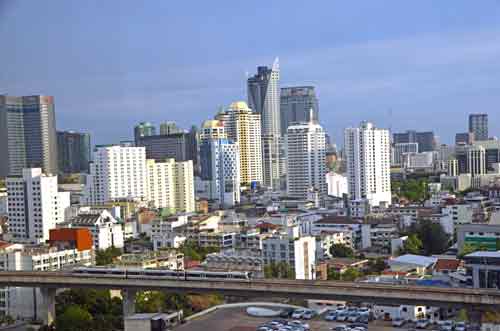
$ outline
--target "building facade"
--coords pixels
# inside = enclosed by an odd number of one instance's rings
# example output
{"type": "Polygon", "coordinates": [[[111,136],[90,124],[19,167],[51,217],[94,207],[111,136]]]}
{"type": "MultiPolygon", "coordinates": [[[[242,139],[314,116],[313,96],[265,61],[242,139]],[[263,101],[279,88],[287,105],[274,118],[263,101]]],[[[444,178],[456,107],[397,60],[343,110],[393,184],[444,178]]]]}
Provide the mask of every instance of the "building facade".
{"type": "Polygon", "coordinates": [[[160,135],[168,135],[180,133],[183,133],[183,130],[177,126],[178,125],[174,122],[169,121],[161,123],[160,124],[160,135]]]}
{"type": "Polygon", "coordinates": [[[144,147],[134,147],[114,145],[104,146],[95,146],[93,161],[90,166],[90,174],[86,176],[86,184],[83,199],[86,204],[102,204],[111,201],[124,198],[143,199],[147,199],[147,191],[148,185],[147,180],[146,157],[146,152],[144,147]]]}
{"type": "Polygon", "coordinates": [[[58,174],[56,125],[53,96],[24,96],[20,97],[0,95],[0,177],[6,177],[10,175],[21,175],[24,168],[42,168],[45,173],[58,174]]]}
{"type": "Polygon", "coordinates": [[[488,127],[488,115],[486,114],[470,114],[469,117],[469,132],[472,132],[474,134],[475,140],[481,141],[488,140],[489,136],[488,127]]]}
{"type": "Polygon", "coordinates": [[[156,135],[156,127],[152,124],[148,122],[142,122],[140,123],[134,127],[134,141],[137,147],[138,145],[139,147],[138,143],[140,139],[141,138],[149,136],[153,136],[156,135]]]}
{"type": "Polygon", "coordinates": [[[312,121],[307,123],[301,123],[289,126],[287,131],[286,140],[287,170],[287,194],[293,197],[304,198],[308,197],[308,192],[313,191],[318,191],[323,198],[327,194],[326,171],[326,152],[325,133],[322,127],[316,121],[312,121]]]}
{"type": "Polygon", "coordinates": [[[286,134],[288,127],[292,124],[302,122],[309,122],[313,120],[319,122],[319,105],[314,86],[298,86],[296,87],[291,87],[281,88],[280,99],[280,113],[281,133],[286,134]],[[311,108],[313,117],[311,119],[311,108]]]}
{"type": "Polygon", "coordinates": [[[59,171],[67,174],[74,173],[89,172],[89,163],[91,160],[91,148],[90,135],[87,133],[80,133],[72,131],[57,131],[57,141],[58,157],[59,171]]]}
{"type": "Polygon", "coordinates": [[[47,175],[43,173],[41,168],[31,168],[29,169],[23,169],[22,177],[7,177],[6,183],[8,198],[8,228],[13,237],[14,241],[37,244],[42,243],[49,239],[49,230],[56,228],[57,224],[63,222],[65,209],[70,206],[70,192],[58,192],[57,175],[47,175]]]}
{"type": "Polygon", "coordinates": [[[278,58],[271,68],[261,66],[257,68],[258,72],[247,80],[248,102],[249,107],[255,112],[261,115],[262,145],[263,179],[263,183],[266,187],[279,188],[280,184],[280,153],[281,149],[280,144],[281,131],[280,110],[279,66],[278,58]]]}
{"type": "Polygon", "coordinates": [[[252,111],[245,102],[233,102],[230,106],[228,111],[221,112],[215,117],[222,122],[228,138],[238,143],[239,147],[240,177],[240,183],[244,185],[248,185],[252,183],[262,183],[263,178],[262,173],[263,169],[262,164],[261,133],[261,115],[252,111]]]}
{"type": "Polygon", "coordinates": [[[410,153],[417,153],[418,151],[418,143],[398,143],[393,145],[392,150],[392,154],[391,165],[393,166],[397,166],[402,167],[404,162],[404,155],[410,153]]]}
{"type": "Polygon", "coordinates": [[[367,199],[371,206],[377,206],[382,203],[387,204],[391,204],[392,195],[391,192],[390,169],[390,136],[388,130],[375,128],[372,123],[364,122],[357,128],[347,128],[345,131],[345,154],[347,161],[348,182],[350,198],[353,200],[358,200],[367,199]]]}
{"type": "Polygon", "coordinates": [[[194,182],[193,165],[192,160],[181,162],[177,162],[173,159],[169,159],[162,162],[158,162],[154,160],[147,160],[148,196],[148,200],[156,208],[169,208],[172,213],[181,212],[195,212],[194,182]]]}
{"type": "Polygon", "coordinates": [[[162,161],[166,159],[172,158],[178,161],[183,161],[192,160],[194,165],[197,165],[197,156],[198,152],[197,133],[195,132],[183,133],[176,133],[168,135],[155,135],[140,137],[136,143],[136,146],[144,147],[146,151],[146,157],[149,159],[153,159],[158,161],[162,161]]]}
{"type": "Polygon", "coordinates": [[[427,152],[436,150],[437,140],[433,132],[420,132],[409,130],[404,133],[395,133],[393,136],[393,144],[408,143],[418,143],[418,151],[419,153],[423,152],[427,152]]]}

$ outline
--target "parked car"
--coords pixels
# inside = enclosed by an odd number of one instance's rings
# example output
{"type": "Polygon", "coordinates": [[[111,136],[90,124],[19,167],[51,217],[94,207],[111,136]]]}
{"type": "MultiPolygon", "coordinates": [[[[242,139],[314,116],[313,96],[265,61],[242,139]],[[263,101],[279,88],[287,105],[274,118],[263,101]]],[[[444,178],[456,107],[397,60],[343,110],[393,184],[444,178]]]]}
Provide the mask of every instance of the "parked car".
{"type": "Polygon", "coordinates": [[[317,313],[313,310],[307,310],[303,313],[302,318],[308,320],[309,320],[313,318],[316,314],[317,313]]]}
{"type": "Polygon", "coordinates": [[[400,318],[396,318],[392,320],[392,326],[396,327],[400,327],[402,326],[407,322],[404,319],[400,318]]]}
{"type": "Polygon", "coordinates": [[[305,330],[309,330],[310,328],[309,324],[306,323],[298,320],[294,320],[294,321],[287,322],[289,326],[297,327],[301,327],[305,330]]]}
{"type": "Polygon", "coordinates": [[[348,327],[347,325],[340,325],[333,327],[329,330],[336,331],[345,331],[349,328],[348,327]]]}
{"type": "Polygon", "coordinates": [[[345,306],[337,306],[335,310],[338,313],[346,313],[347,311],[347,307],[345,306]]]}
{"type": "Polygon", "coordinates": [[[341,314],[337,314],[337,321],[347,321],[348,317],[348,314],[346,313],[339,313],[341,314]]]}
{"type": "Polygon", "coordinates": [[[305,312],[305,310],[303,309],[298,309],[293,312],[291,317],[294,319],[298,319],[302,318],[302,317],[305,312]]]}
{"type": "Polygon", "coordinates": [[[454,327],[454,325],[453,321],[447,320],[448,321],[444,321],[440,326],[440,330],[445,331],[452,331],[454,327]]]}
{"type": "Polygon", "coordinates": [[[359,323],[359,322],[357,323],[353,323],[349,326],[352,328],[362,329],[366,331],[367,329],[368,331],[368,324],[364,323],[359,323]]]}
{"type": "Polygon", "coordinates": [[[296,309],[290,308],[286,308],[281,311],[280,316],[282,318],[290,318],[295,310],[296,309]]]}
{"type": "Polygon", "coordinates": [[[364,316],[364,314],[369,315],[371,311],[370,309],[365,307],[360,307],[362,308],[358,308],[357,311],[359,314],[363,314],[364,316]]]}
{"type": "Polygon", "coordinates": [[[430,321],[427,319],[421,319],[416,322],[416,328],[419,329],[424,329],[426,328],[430,325],[430,321]]]}
{"type": "Polygon", "coordinates": [[[466,323],[464,322],[457,322],[455,325],[455,331],[465,331],[467,330],[466,323]]]}
{"type": "Polygon", "coordinates": [[[360,314],[356,312],[357,313],[353,313],[349,314],[348,319],[349,322],[357,322],[359,320],[360,316],[360,314]]]}
{"type": "Polygon", "coordinates": [[[327,313],[324,317],[325,320],[330,321],[335,321],[337,317],[337,312],[335,311],[331,311],[327,313]]]}

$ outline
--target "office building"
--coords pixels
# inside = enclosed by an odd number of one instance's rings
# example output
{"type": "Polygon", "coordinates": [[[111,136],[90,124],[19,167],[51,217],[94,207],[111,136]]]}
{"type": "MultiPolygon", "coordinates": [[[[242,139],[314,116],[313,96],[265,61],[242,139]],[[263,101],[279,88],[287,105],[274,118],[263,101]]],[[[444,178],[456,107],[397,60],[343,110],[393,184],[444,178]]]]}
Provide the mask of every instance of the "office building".
{"type": "Polygon", "coordinates": [[[70,192],[58,192],[57,175],[44,174],[41,168],[28,168],[23,170],[22,176],[11,177],[7,177],[6,182],[8,198],[8,225],[9,233],[12,234],[13,240],[17,242],[34,243],[42,243],[49,239],[49,230],[56,228],[56,224],[64,221],[64,210],[70,206],[70,192]]]}
{"type": "Polygon", "coordinates": [[[208,198],[217,201],[222,206],[232,206],[240,201],[240,179],[239,144],[226,138],[223,122],[216,120],[204,121],[201,131],[200,142],[200,153],[201,179],[207,183],[208,198]]]}
{"type": "Polygon", "coordinates": [[[160,123],[160,135],[169,135],[173,134],[182,133],[184,132],[183,129],[179,128],[175,122],[168,121],[166,122],[160,123]]]}
{"type": "Polygon", "coordinates": [[[50,174],[58,174],[56,126],[53,96],[24,96],[20,97],[0,95],[0,177],[21,175],[24,168],[42,168],[43,172],[50,174]]]}
{"type": "Polygon", "coordinates": [[[433,170],[436,158],[436,152],[423,152],[421,153],[407,153],[403,155],[403,164],[404,168],[412,170],[433,170]]]}
{"type": "Polygon", "coordinates": [[[475,141],[474,134],[473,132],[467,132],[465,133],[457,133],[455,137],[455,145],[472,145],[474,142],[475,141]]]}
{"type": "Polygon", "coordinates": [[[263,178],[262,173],[263,169],[262,164],[261,133],[261,115],[253,112],[244,101],[232,103],[227,111],[221,112],[217,114],[216,119],[222,122],[228,138],[238,143],[239,147],[240,177],[240,183],[243,185],[249,185],[252,183],[262,183],[263,178]]]}
{"type": "Polygon", "coordinates": [[[158,162],[154,160],[147,160],[148,194],[148,200],[156,208],[165,208],[170,209],[171,213],[182,212],[195,212],[195,206],[194,185],[193,164],[191,160],[181,162],[177,162],[173,159],[169,159],[162,162],[158,162]]]}
{"type": "Polygon", "coordinates": [[[198,163],[197,161],[198,155],[198,151],[197,132],[193,130],[187,133],[178,133],[167,135],[159,135],[145,136],[138,139],[136,146],[141,147],[145,147],[147,159],[152,159],[159,161],[172,158],[178,161],[183,161],[192,160],[195,167],[198,163]]]}
{"type": "Polygon", "coordinates": [[[362,122],[359,128],[347,128],[345,131],[345,156],[347,160],[348,182],[350,198],[353,200],[358,200],[367,199],[371,206],[377,206],[381,204],[391,204],[390,159],[390,136],[388,130],[376,128],[371,122],[362,122]]]}
{"type": "Polygon", "coordinates": [[[339,197],[343,197],[344,194],[348,194],[348,184],[347,177],[344,176],[340,174],[338,174],[334,172],[328,172],[326,175],[326,179],[328,191],[328,195],[330,196],[339,197]]]}
{"type": "Polygon", "coordinates": [[[326,154],[325,133],[322,127],[314,120],[306,123],[299,123],[288,127],[286,138],[287,171],[287,191],[289,196],[300,198],[307,198],[308,192],[315,191],[319,192],[322,197],[326,196],[327,192],[326,173],[326,154]]]}
{"type": "Polygon", "coordinates": [[[57,131],[57,137],[58,155],[59,171],[66,174],[86,172],[88,173],[89,169],[89,163],[91,160],[91,150],[90,135],[87,133],[80,133],[72,131],[57,131]]]}
{"type": "Polygon", "coordinates": [[[280,188],[280,181],[281,171],[280,163],[282,159],[280,152],[282,148],[280,144],[281,131],[280,112],[279,64],[278,59],[276,59],[271,69],[267,67],[263,66],[258,67],[258,73],[247,80],[248,100],[249,107],[255,112],[261,115],[262,147],[263,181],[264,186],[276,189],[280,188]]]}
{"type": "Polygon", "coordinates": [[[134,129],[134,141],[137,147],[138,145],[139,147],[138,143],[140,138],[157,135],[156,134],[156,129],[154,125],[148,122],[142,122],[135,126],[134,129]]]}
{"type": "Polygon", "coordinates": [[[473,288],[500,289],[500,251],[477,251],[464,256],[465,265],[467,276],[471,277],[473,288]]]}
{"type": "Polygon", "coordinates": [[[144,147],[135,147],[116,145],[102,145],[95,148],[93,157],[93,161],[90,165],[90,174],[86,176],[86,185],[84,191],[83,201],[88,204],[101,204],[119,199],[147,199],[147,185],[146,152],[144,147]]]}
{"type": "Polygon", "coordinates": [[[486,140],[488,140],[489,136],[488,127],[488,115],[486,114],[470,114],[469,117],[469,132],[472,132],[474,134],[475,140],[481,141],[486,140]]]}
{"type": "Polygon", "coordinates": [[[423,152],[427,152],[436,150],[437,140],[433,132],[418,132],[409,130],[404,133],[395,133],[393,136],[393,144],[410,143],[418,143],[418,151],[419,153],[423,152]]]}
{"type": "Polygon", "coordinates": [[[281,131],[282,135],[286,134],[289,125],[301,122],[308,122],[312,120],[319,122],[319,106],[314,87],[312,86],[299,86],[295,87],[291,87],[281,88],[280,101],[280,115],[281,131]],[[312,108],[312,112],[313,118],[310,118],[312,108]]]}
{"type": "Polygon", "coordinates": [[[479,145],[474,145],[470,146],[457,146],[456,151],[456,157],[458,164],[458,174],[470,174],[473,176],[477,176],[486,174],[487,167],[486,158],[486,151],[484,147],[479,145]]]}
{"type": "Polygon", "coordinates": [[[402,167],[404,162],[404,155],[410,153],[417,153],[418,151],[418,143],[395,143],[392,148],[391,161],[391,165],[393,166],[397,166],[402,167]]]}

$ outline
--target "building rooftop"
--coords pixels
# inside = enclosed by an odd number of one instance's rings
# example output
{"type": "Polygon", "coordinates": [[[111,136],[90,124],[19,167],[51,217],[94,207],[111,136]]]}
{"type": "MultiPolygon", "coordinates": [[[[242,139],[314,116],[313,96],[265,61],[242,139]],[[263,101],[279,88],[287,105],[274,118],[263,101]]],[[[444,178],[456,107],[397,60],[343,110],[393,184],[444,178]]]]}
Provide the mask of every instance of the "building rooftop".
{"type": "Polygon", "coordinates": [[[500,251],[478,251],[467,255],[464,257],[487,257],[500,258],[500,251]]]}
{"type": "Polygon", "coordinates": [[[431,265],[436,263],[438,259],[433,257],[422,256],[418,255],[407,254],[400,256],[393,259],[388,262],[391,263],[395,263],[410,264],[419,266],[424,267],[428,267],[431,265]]]}

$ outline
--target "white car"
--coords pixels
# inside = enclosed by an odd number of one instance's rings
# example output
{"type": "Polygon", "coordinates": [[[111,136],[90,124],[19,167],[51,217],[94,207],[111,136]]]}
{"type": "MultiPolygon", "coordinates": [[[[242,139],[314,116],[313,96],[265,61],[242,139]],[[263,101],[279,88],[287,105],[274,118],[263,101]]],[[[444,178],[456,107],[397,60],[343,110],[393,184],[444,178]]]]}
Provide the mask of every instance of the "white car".
{"type": "Polygon", "coordinates": [[[400,318],[396,318],[392,320],[392,326],[396,327],[400,327],[402,326],[407,322],[404,319],[400,318]]]}
{"type": "Polygon", "coordinates": [[[346,321],[348,318],[348,314],[346,313],[340,313],[338,314],[337,315],[337,321],[346,321]]]}
{"type": "Polygon", "coordinates": [[[309,324],[306,323],[298,320],[294,320],[294,321],[287,322],[289,326],[296,326],[304,328],[305,330],[309,330],[310,328],[309,324]]]}
{"type": "Polygon", "coordinates": [[[428,327],[430,323],[430,321],[426,319],[421,319],[416,322],[416,328],[420,329],[424,329],[428,327]]]}
{"type": "Polygon", "coordinates": [[[445,331],[452,331],[454,327],[454,325],[453,321],[452,321],[446,320],[448,321],[444,321],[440,326],[440,330],[445,331]]]}
{"type": "Polygon", "coordinates": [[[455,326],[455,331],[466,331],[466,326],[465,322],[457,322],[455,326]]]}
{"type": "Polygon", "coordinates": [[[371,311],[370,309],[365,307],[360,307],[362,308],[358,308],[357,312],[360,314],[365,315],[369,315],[371,311]]]}
{"type": "Polygon", "coordinates": [[[294,311],[291,317],[294,319],[298,319],[302,318],[303,314],[304,316],[305,310],[303,309],[298,309],[294,311]]]}

